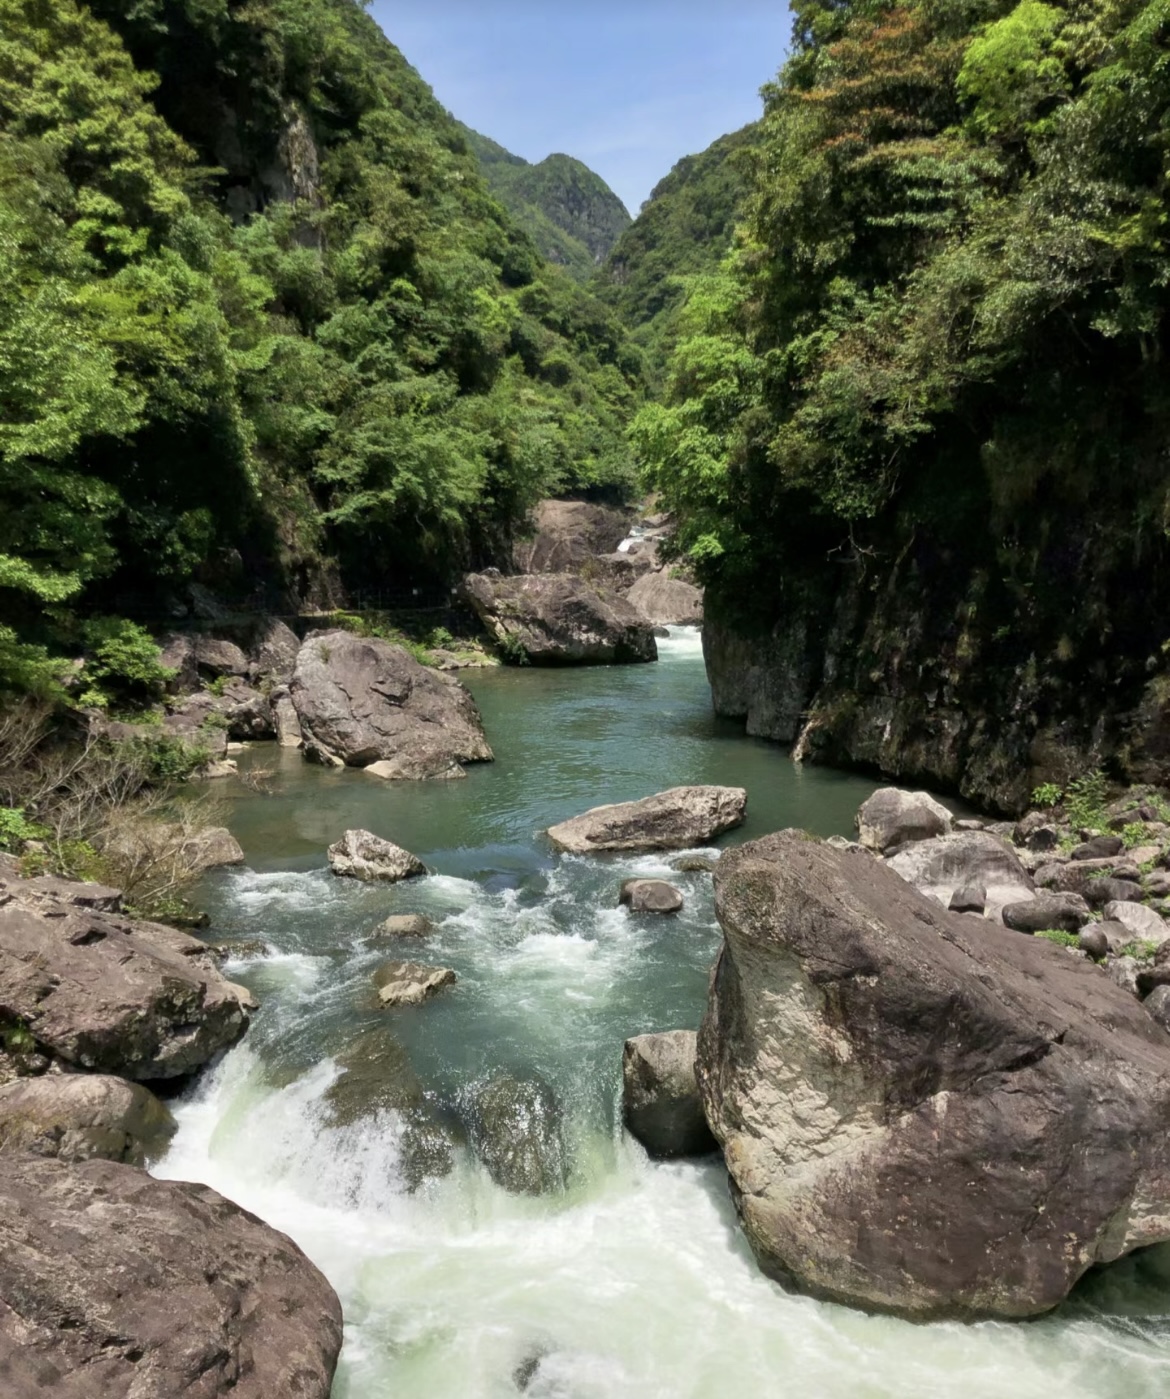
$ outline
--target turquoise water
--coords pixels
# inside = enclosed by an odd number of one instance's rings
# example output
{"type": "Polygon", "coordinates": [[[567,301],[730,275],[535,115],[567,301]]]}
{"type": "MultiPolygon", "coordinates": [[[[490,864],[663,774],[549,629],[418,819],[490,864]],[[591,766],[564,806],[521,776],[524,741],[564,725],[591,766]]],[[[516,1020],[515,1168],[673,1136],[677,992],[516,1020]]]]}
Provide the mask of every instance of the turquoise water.
{"type": "Polygon", "coordinates": [[[234,783],[222,794],[249,865],[211,880],[205,894],[216,937],[263,938],[268,955],[228,964],[263,1002],[247,1038],[179,1107],[180,1131],[159,1173],[205,1181],[292,1235],[332,1279],[348,1319],[336,1399],[491,1399],[523,1393],[535,1399],[720,1399],[724,1396],[1094,1396],[1140,1399],[1170,1391],[1165,1335],[1170,1256],[1156,1250],[1109,1271],[1058,1316],[1026,1326],[913,1326],[791,1296],[760,1276],[737,1230],[717,1163],[653,1164],[618,1130],[620,1045],[632,1033],[698,1024],[718,937],[707,874],[677,874],[663,857],[555,856],[540,834],[548,825],[601,802],[633,798],[677,783],[724,782],[749,789],[749,819],[732,841],[788,825],[844,835],[873,781],[820,769],[797,770],[781,752],[712,719],[697,634],[679,629],[662,645],[659,665],[565,671],[505,670],[464,673],[480,704],[497,760],[456,783],[400,784],[305,765],[297,754],[261,745],[244,756],[254,768],[272,768],[266,796],[234,783]],[[321,1097],[339,1074],[334,1058],[368,1030],[391,1025],[439,1113],[457,1121],[471,1085],[499,1071],[544,1078],[563,1105],[572,1166],[565,1193],[517,1199],[496,1187],[466,1149],[457,1150],[454,1171],[411,1194],[402,1183],[399,1120],[384,1110],[344,1127],[329,1125],[321,1097]],[[324,847],[351,826],[364,826],[417,852],[434,873],[387,889],[330,877],[324,847]],[[458,985],[423,1007],[387,1012],[372,1004],[372,970],[395,955],[453,966],[458,985]],[[677,919],[636,918],[616,906],[618,884],[633,873],[669,876],[687,898],[677,919]],[[368,945],[367,936],[389,912],[427,911],[439,925],[426,943],[368,945]]]}

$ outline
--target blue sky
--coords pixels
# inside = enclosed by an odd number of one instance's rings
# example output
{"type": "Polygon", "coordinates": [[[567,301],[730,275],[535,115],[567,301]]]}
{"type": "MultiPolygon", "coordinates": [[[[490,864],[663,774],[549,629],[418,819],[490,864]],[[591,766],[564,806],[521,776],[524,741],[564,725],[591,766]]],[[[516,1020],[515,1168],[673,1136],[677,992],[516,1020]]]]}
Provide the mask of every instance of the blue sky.
{"type": "Polygon", "coordinates": [[[371,11],[386,33],[433,88],[439,100],[463,122],[533,162],[556,150],[578,157],[602,176],[635,215],[652,188],[682,156],[702,149],[719,136],[760,115],[759,86],[776,74],[787,46],[791,20],[782,0],[520,0],[373,0],[371,11]]]}

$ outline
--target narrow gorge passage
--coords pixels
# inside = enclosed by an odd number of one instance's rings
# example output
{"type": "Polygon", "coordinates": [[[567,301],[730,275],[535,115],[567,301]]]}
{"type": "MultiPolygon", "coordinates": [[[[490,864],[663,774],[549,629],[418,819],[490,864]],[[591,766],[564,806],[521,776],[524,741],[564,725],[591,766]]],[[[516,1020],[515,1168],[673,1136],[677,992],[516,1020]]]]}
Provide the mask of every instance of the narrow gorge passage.
{"type": "MultiPolygon", "coordinates": [[[[204,1181],[291,1235],[324,1270],[344,1302],[347,1340],[334,1392],[338,1399],[505,1399],[718,1399],[733,1394],[879,1399],[964,1392],[1020,1399],[1155,1399],[1170,1380],[1165,1348],[1170,1249],[1151,1250],[1088,1282],[1058,1314],[1031,1325],[915,1326],[787,1295],[760,1275],[735,1223],[721,1164],[652,1165],[616,1125],[621,1042],[632,1033],[697,1024],[718,939],[707,873],[675,871],[664,857],[555,857],[538,831],[599,801],[633,798],[673,783],[728,782],[749,788],[749,817],[735,841],[796,823],[822,835],[846,834],[871,781],[822,769],[796,770],[782,752],[712,720],[697,633],[674,628],[657,666],[564,671],[495,670],[470,678],[498,759],[457,782],[400,785],[305,765],[296,753],[282,755],[268,797],[233,786],[229,822],[248,854],[248,868],[220,876],[207,892],[216,936],[263,939],[269,952],[228,966],[263,1002],[248,1037],[178,1106],[179,1134],[157,1174],[204,1181]],[[463,1146],[449,1175],[406,1190],[400,1120],[386,1109],[333,1125],[324,1096],[339,1073],[333,1057],[380,1026],[392,1031],[436,1105],[454,1121],[476,1083],[498,1070],[547,1082],[563,1109],[570,1166],[568,1189],[536,1198],[505,1194],[463,1146]],[[422,1008],[385,1012],[370,1004],[371,973],[381,960],[417,951],[365,940],[388,913],[420,911],[439,923],[416,953],[457,969],[458,985],[422,1008]],[[413,848],[436,873],[389,889],[331,878],[324,847],[348,826],[365,826],[413,848]],[[669,876],[687,898],[677,919],[638,918],[617,907],[618,884],[632,874],[669,876]]],[[[249,756],[263,767],[278,759],[260,747],[249,756]]]]}

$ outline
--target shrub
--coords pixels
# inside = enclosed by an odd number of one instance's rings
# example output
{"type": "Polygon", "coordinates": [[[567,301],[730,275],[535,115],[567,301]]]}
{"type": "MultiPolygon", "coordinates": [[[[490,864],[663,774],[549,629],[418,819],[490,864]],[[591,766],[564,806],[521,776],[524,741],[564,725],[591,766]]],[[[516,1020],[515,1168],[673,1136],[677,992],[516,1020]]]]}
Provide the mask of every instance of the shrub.
{"type": "Polygon", "coordinates": [[[12,853],[18,853],[26,841],[43,838],[47,833],[45,828],[29,821],[26,817],[22,808],[2,806],[0,810],[0,850],[12,853]]]}
{"type": "Polygon", "coordinates": [[[1074,829],[1100,829],[1106,824],[1104,807],[1107,795],[1107,782],[1104,774],[1099,768],[1070,783],[1065,794],[1066,815],[1074,829]]]}
{"type": "Polygon", "coordinates": [[[1031,801],[1033,806],[1042,809],[1049,809],[1058,805],[1063,797],[1063,789],[1054,783],[1045,783],[1036,787],[1032,792],[1031,801]]]}
{"type": "Polygon", "coordinates": [[[83,634],[88,654],[83,674],[85,688],[80,697],[81,704],[104,708],[123,704],[139,708],[157,701],[174,672],[161,665],[159,648],[144,628],[128,620],[114,617],[99,617],[85,624],[83,634]]]}

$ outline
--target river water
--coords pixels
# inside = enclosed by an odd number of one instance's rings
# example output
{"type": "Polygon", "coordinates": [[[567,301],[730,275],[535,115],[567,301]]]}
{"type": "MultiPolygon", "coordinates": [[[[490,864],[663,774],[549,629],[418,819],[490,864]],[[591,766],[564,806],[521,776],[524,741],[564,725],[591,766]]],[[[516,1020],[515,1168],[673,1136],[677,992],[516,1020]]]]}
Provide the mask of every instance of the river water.
{"type": "Polygon", "coordinates": [[[789,825],[844,835],[873,782],[823,769],[797,770],[780,751],[712,719],[697,633],[675,628],[657,665],[563,671],[501,670],[463,673],[480,705],[497,762],[470,769],[466,782],[388,785],[358,772],[324,770],[268,745],[251,751],[246,761],[275,768],[264,795],[232,783],[227,820],[246,851],[248,867],[218,875],[203,892],[216,937],[263,938],[268,954],[229,962],[227,974],[251,987],[263,1003],[246,1038],[176,1106],[180,1129],[158,1175],[204,1181],[292,1236],[325,1272],[342,1298],[347,1333],[334,1399],[772,1399],[967,1399],[1150,1399],[1170,1393],[1170,1249],[1151,1250],[1088,1281],[1058,1314],[1027,1325],[912,1325],[790,1295],[760,1276],[738,1231],[717,1163],[652,1164],[620,1131],[617,1105],[622,1040],[638,1032],[698,1025],[718,936],[708,874],[674,872],[662,857],[555,857],[539,833],[550,824],[599,803],[639,797],[677,783],[720,782],[748,788],[749,818],[736,841],[789,825]],[[551,1084],[564,1108],[572,1172],[566,1192],[536,1199],[505,1194],[463,1148],[451,1173],[410,1192],[400,1169],[400,1122],[387,1110],[335,1127],[321,1098],[340,1073],[333,1056],[388,1022],[438,1108],[456,1114],[471,1085],[502,1070],[551,1084]],[[433,875],[381,889],[328,875],[324,850],[347,827],[364,826],[417,852],[433,875]],[[410,956],[454,967],[459,983],[423,1007],[381,1012],[371,1005],[371,974],[384,958],[410,956]],[[669,876],[687,896],[679,918],[637,918],[615,907],[619,881],[634,874],[669,876]],[[366,938],[389,912],[428,912],[440,925],[426,943],[367,945],[366,938]]]}

